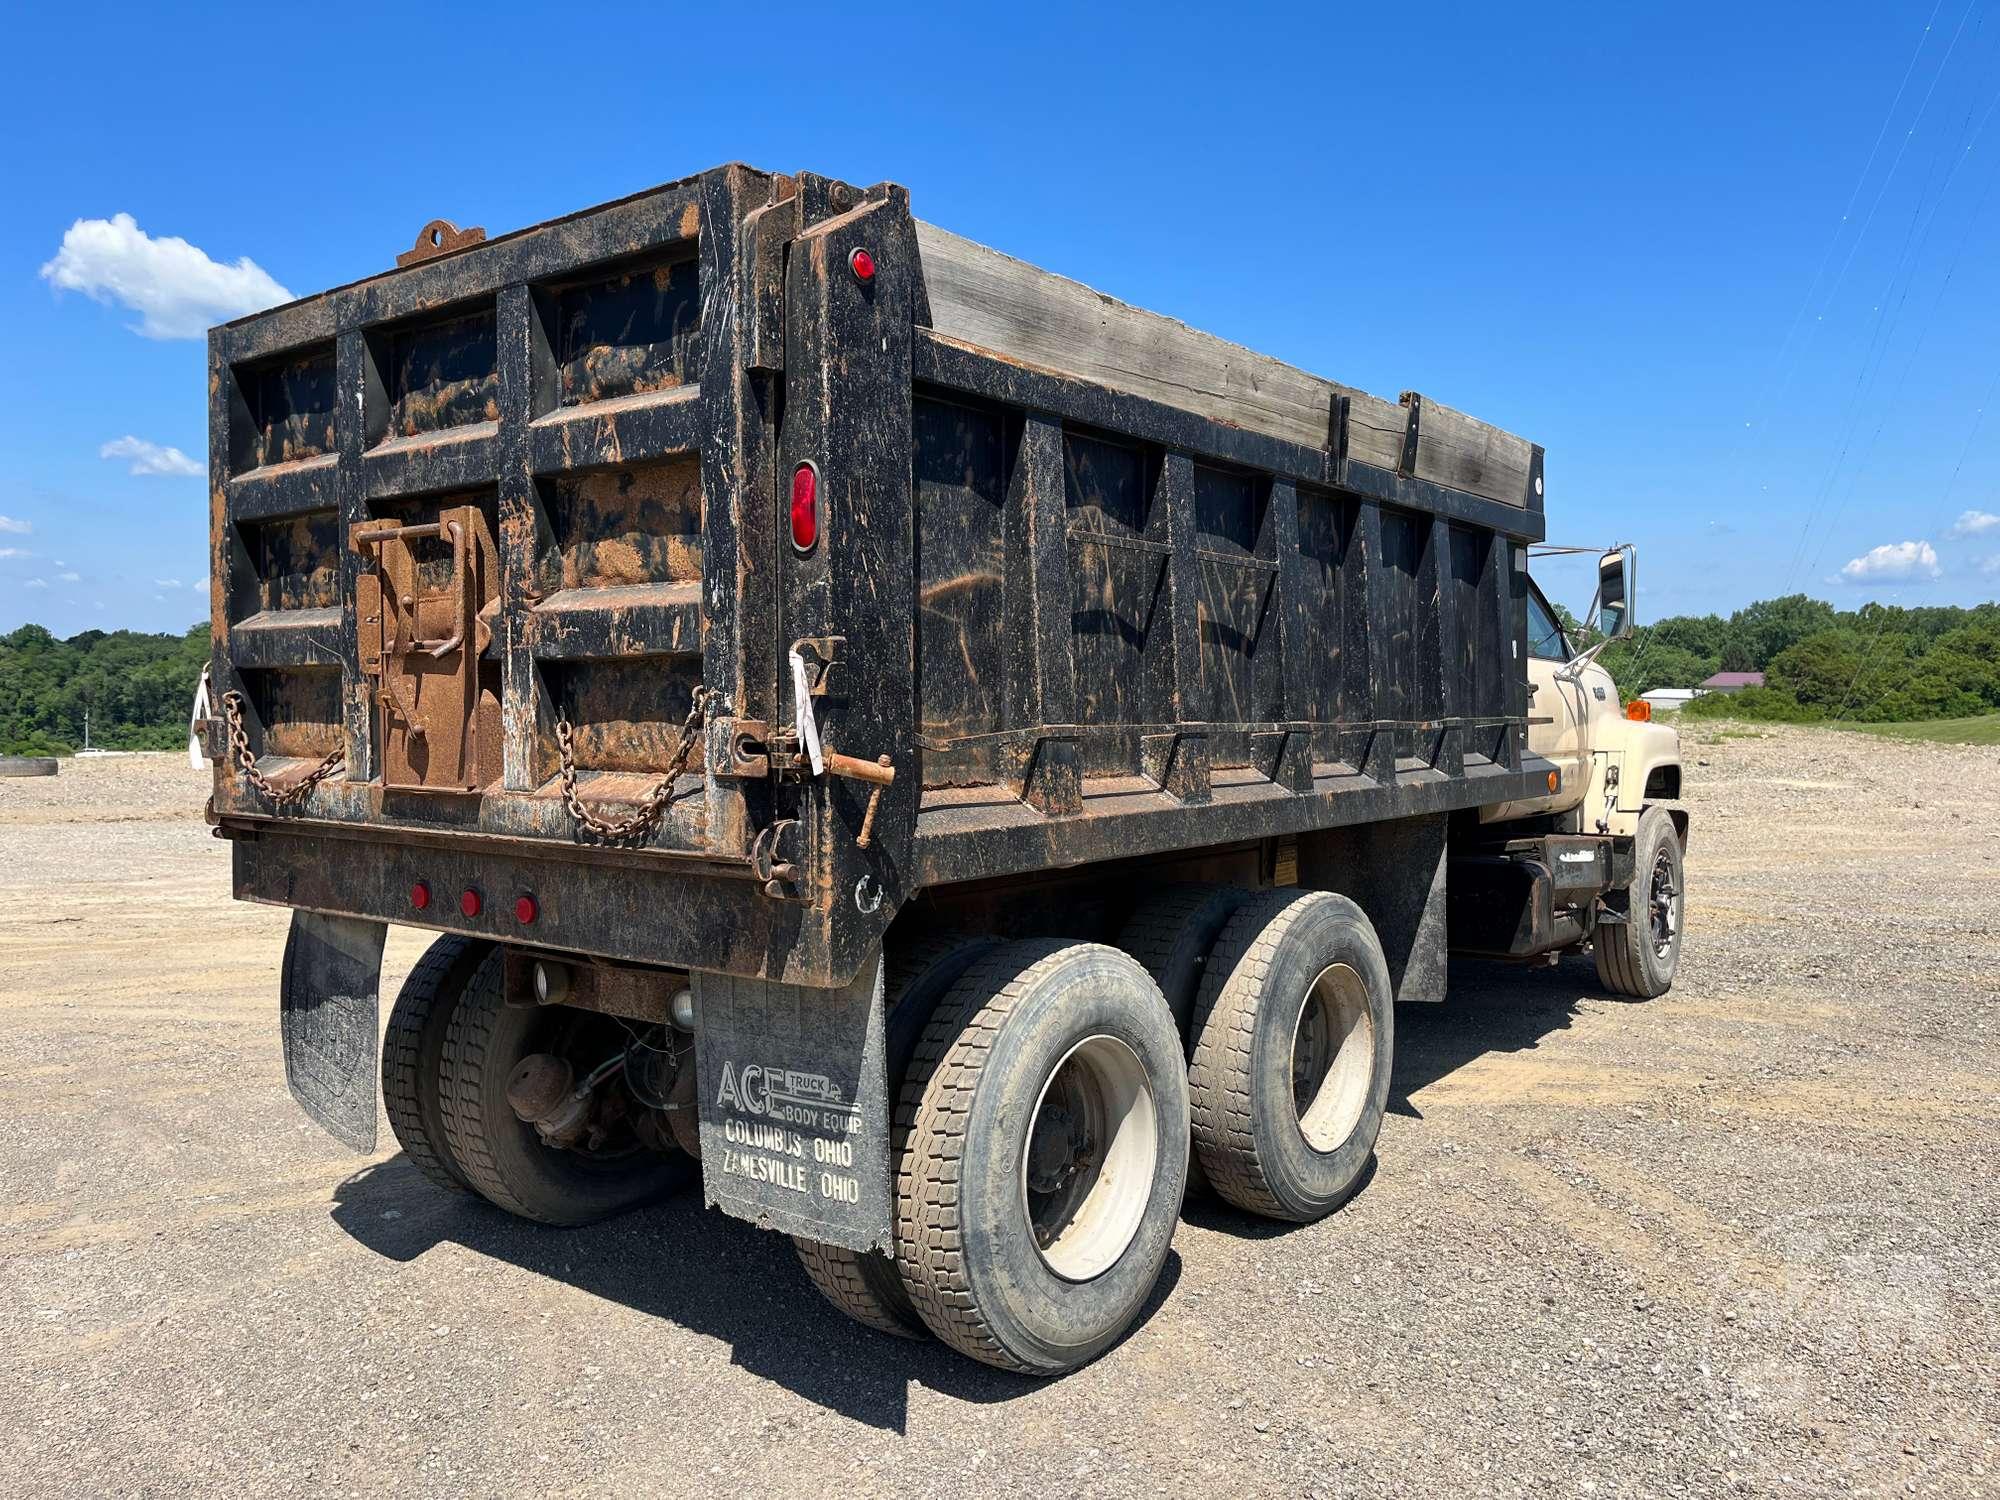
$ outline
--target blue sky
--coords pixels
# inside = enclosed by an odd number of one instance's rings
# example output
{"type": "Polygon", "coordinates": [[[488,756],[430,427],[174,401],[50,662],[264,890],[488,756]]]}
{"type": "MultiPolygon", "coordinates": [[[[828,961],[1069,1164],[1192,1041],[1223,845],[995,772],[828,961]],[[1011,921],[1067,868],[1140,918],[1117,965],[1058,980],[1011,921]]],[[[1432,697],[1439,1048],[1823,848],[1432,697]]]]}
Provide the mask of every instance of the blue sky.
{"type": "Polygon", "coordinates": [[[307,7],[29,8],[12,22],[13,71],[1,102],[7,186],[0,217],[0,626],[184,628],[206,611],[204,478],[205,430],[203,342],[176,336],[214,306],[279,286],[301,295],[385,268],[433,215],[505,231],[729,160],[909,186],[918,216],[1327,376],[1388,396],[1413,388],[1545,444],[1551,541],[1640,544],[1644,615],[1721,609],[1800,587],[1839,601],[1974,602],[2000,593],[2000,415],[1985,411],[2000,376],[2000,25],[1978,0],[1913,4],[1128,8],[815,6],[547,8],[307,7]]]}

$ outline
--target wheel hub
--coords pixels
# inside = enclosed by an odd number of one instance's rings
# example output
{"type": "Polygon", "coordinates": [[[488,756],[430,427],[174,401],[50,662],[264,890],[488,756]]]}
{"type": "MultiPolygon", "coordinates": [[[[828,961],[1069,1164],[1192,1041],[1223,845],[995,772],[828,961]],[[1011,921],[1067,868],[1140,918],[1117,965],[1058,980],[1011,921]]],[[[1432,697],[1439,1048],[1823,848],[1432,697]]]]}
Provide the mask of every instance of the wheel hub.
{"type": "Polygon", "coordinates": [[[1665,959],[1677,934],[1678,916],[1678,890],[1674,883],[1672,862],[1669,851],[1663,849],[1655,861],[1649,884],[1649,926],[1656,956],[1665,959]]]}
{"type": "Polygon", "coordinates": [[[1139,1058],[1126,1042],[1110,1036],[1093,1036],[1077,1044],[1062,1058],[1043,1086],[1021,1150],[1020,1181],[1022,1205],[1035,1246],[1055,1273],[1075,1282],[1090,1279],[1114,1265],[1137,1232],[1151,1194],[1158,1157],[1157,1123],[1151,1087],[1139,1058]]]}
{"type": "Polygon", "coordinates": [[[1358,972],[1345,963],[1335,963],[1318,975],[1304,999],[1294,1033],[1290,1072],[1292,1102],[1299,1129],[1309,1147],[1323,1154],[1337,1150],[1350,1136],[1362,1117],[1374,1080],[1374,1024],[1368,1006],[1367,989],[1358,972]]]}
{"type": "MultiPolygon", "coordinates": [[[[1088,1167],[1094,1165],[1088,1122],[1077,1106],[1074,1088],[1065,1083],[1061,1100],[1051,1100],[1039,1113],[1030,1142],[1028,1156],[1028,1185],[1031,1194],[1053,1195],[1058,1193],[1088,1167]]],[[[1037,1223],[1037,1236],[1045,1245],[1053,1230],[1045,1236],[1043,1224],[1037,1223]]]]}

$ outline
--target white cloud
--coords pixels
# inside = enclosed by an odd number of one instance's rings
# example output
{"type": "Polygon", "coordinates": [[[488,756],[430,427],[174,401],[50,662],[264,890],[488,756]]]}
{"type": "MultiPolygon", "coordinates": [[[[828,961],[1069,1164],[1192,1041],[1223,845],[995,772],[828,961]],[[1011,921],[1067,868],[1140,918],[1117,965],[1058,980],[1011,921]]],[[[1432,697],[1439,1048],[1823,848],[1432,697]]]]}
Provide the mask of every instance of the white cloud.
{"type": "Polygon", "coordinates": [[[48,586],[46,579],[35,578],[26,581],[23,587],[37,589],[46,589],[48,586]]]}
{"type": "Polygon", "coordinates": [[[1935,550],[1928,541],[1906,541],[1880,545],[1845,564],[1840,571],[1841,580],[1851,583],[1882,582],[1922,582],[1935,579],[1941,575],[1935,550]]]}
{"type": "Polygon", "coordinates": [[[155,588],[168,589],[177,589],[183,586],[179,579],[154,579],[155,588]]]}
{"type": "Polygon", "coordinates": [[[230,265],[216,262],[198,247],[178,237],[155,238],[141,230],[131,215],[119,212],[110,219],[79,219],[70,226],[55,257],[40,267],[40,275],[58,289],[80,291],[101,303],[122,305],[142,315],[133,331],[154,339],[200,338],[210,325],[291,300],[293,295],[247,256],[230,265]]]}
{"type": "Polygon", "coordinates": [[[58,575],[58,580],[63,582],[72,583],[81,582],[81,575],[74,571],[68,571],[58,575]]]}
{"type": "Polygon", "coordinates": [[[1995,554],[1982,560],[1979,566],[1980,573],[1985,576],[2000,576],[2000,554],[1995,554]]]}
{"type": "Polygon", "coordinates": [[[100,446],[100,457],[104,459],[131,459],[129,472],[136,475],[200,476],[203,471],[200,464],[176,447],[159,445],[128,434],[100,446]]]}
{"type": "Polygon", "coordinates": [[[205,580],[197,580],[188,586],[196,592],[206,594],[209,590],[209,583],[205,580]]]}
{"type": "Polygon", "coordinates": [[[32,533],[33,527],[30,522],[5,515],[0,513],[0,533],[8,533],[24,535],[32,533]]]}
{"type": "Polygon", "coordinates": [[[1951,529],[1950,535],[1957,537],[1978,535],[2000,527],[2000,515],[1975,509],[1968,509],[1963,512],[1951,529]]]}
{"type": "Polygon", "coordinates": [[[0,559],[19,558],[33,557],[33,553],[27,550],[13,547],[0,547],[0,559]]]}

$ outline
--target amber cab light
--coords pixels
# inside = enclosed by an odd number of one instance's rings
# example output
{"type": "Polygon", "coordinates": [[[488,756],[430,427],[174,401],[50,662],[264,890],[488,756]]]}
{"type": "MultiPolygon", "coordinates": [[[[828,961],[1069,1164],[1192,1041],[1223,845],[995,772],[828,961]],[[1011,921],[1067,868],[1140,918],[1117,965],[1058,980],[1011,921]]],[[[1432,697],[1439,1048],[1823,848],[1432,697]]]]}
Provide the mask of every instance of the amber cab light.
{"type": "Polygon", "coordinates": [[[417,881],[410,889],[409,898],[412,906],[419,911],[427,909],[431,900],[431,889],[425,881],[417,881]]]}
{"type": "Polygon", "coordinates": [[[867,283],[873,280],[876,270],[875,261],[870,253],[865,249],[857,247],[850,253],[849,264],[851,271],[860,282],[867,283]]]}
{"type": "Polygon", "coordinates": [[[478,917],[484,904],[477,888],[468,888],[462,894],[460,904],[461,913],[467,918],[478,917]]]}
{"type": "Polygon", "coordinates": [[[524,925],[533,923],[538,915],[538,906],[532,895],[522,895],[517,900],[515,907],[516,920],[524,925]]]}
{"type": "Polygon", "coordinates": [[[1557,793],[1560,788],[1560,775],[1558,771],[1552,770],[1547,774],[1547,785],[1550,793],[1557,793]]]}
{"type": "Polygon", "coordinates": [[[1625,706],[1625,715],[1629,720],[1637,722],[1650,722],[1653,717],[1653,708],[1650,702],[1643,699],[1635,699],[1625,706]]]}
{"type": "Polygon", "coordinates": [[[817,498],[818,474],[816,466],[808,461],[797,465],[792,476],[790,506],[790,526],[793,545],[800,552],[810,552],[816,544],[819,526],[817,498]]]}

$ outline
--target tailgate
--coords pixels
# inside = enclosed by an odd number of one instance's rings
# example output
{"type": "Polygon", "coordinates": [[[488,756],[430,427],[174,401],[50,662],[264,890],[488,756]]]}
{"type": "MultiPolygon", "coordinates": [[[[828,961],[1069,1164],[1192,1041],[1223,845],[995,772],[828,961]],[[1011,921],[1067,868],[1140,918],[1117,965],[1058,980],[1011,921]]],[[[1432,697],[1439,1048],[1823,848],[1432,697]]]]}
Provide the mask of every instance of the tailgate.
{"type": "Polygon", "coordinates": [[[216,330],[211,345],[215,669],[242,740],[216,780],[219,813],[627,847],[727,861],[747,859],[753,830],[741,783],[714,775],[697,698],[712,689],[719,715],[770,716],[770,651],[743,648],[732,631],[739,609],[734,522],[746,489],[769,484],[744,361],[705,296],[729,296],[737,224],[771,189],[759,174],[728,168],[520,235],[455,250],[452,229],[428,227],[409,267],[216,330]],[[333,757],[341,764],[309,797],[288,806],[286,793],[333,757]]]}
{"type": "Polygon", "coordinates": [[[214,679],[226,711],[210,723],[217,821],[236,842],[235,889],[243,897],[633,960],[825,986],[846,982],[899,903],[915,808],[907,781],[882,797],[880,758],[908,740],[910,667],[907,580],[910,290],[917,264],[903,197],[731,166],[487,243],[433,224],[395,271],[213,330],[210,345],[214,679]],[[825,535],[814,548],[793,547],[778,476],[802,464],[828,477],[825,535]],[[828,248],[864,234],[900,248],[873,283],[858,282],[828,248]],[[808,767],[798,717],[807,697],[829,738],[808,767]]]}

